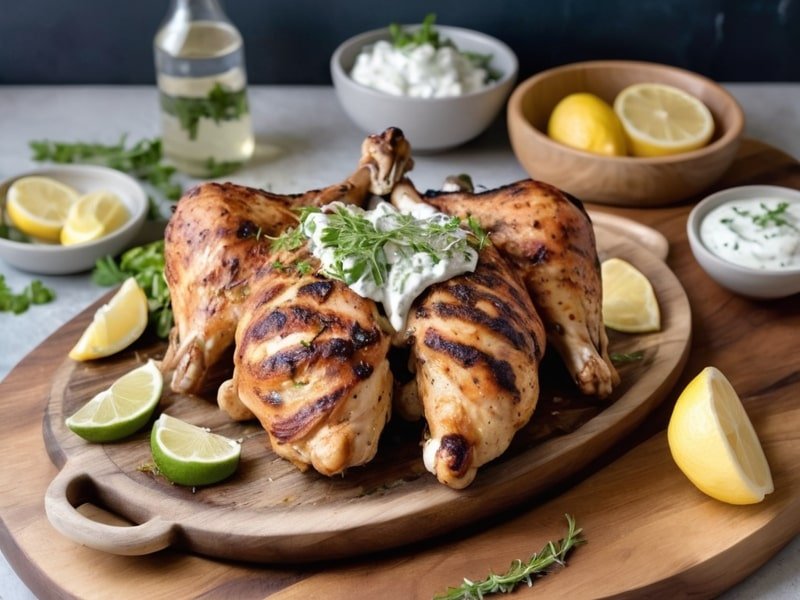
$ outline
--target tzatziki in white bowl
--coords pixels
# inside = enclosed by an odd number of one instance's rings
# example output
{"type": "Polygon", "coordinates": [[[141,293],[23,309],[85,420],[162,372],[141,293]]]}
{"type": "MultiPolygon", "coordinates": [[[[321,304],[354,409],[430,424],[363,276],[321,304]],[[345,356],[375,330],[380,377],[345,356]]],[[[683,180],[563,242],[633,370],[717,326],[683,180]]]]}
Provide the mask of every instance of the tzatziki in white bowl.
{"type": "MultiPolygon", "coordinates": [[[[340,45],[332,55],[330,66],[333,83],[343,109],[355,124],[368,134],[382,131],[389,127],[399,127],[415,151],[440,151],[460,145],[474,138],[487,129],[500,112],[516,80],[518,69],[517,57],[505,43],[483,33],[456,27],[435,25],[440,40],[449,40],[450,44],[437,48],[421,46],[397,50],[392,48],[390,27],[369,31],[349,39],[340,45]],[[489,57],[485,65],[477,65],[466,58],[471,55],[489,57]]],[[[402,28],[412,33],[423,25],[409,25],[402,28]]]]}
{"type": "Polygon", "coordinates": [[[687,223],[687,234],[694,256],[703,269],[722,286],[738,294],[753,298],[778,298],[800,293],[800,190],[771,185],[752,185],[731,188],[712,194],[696,205],[690,214],[687,223]]]}

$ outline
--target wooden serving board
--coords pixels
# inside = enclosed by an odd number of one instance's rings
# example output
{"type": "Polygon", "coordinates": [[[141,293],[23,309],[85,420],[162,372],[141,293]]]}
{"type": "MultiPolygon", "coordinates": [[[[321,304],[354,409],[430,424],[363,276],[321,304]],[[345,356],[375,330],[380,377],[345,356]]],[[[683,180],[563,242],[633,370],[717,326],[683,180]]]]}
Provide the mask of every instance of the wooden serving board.
{"type": "MultiPolygon", "coordinates": [[[[663,209],[595,209],[627,217],[658,229],[671,243],[668,263],[686,291],[692,310],[692,343],[688,363],[673,390],[636,430],[577,475],[539,499],[484,520],[482,526],[367,557],[289,566],[270,566],[216,559],[172,549],[134,558],[102,552],[75,543],[55,531],[45,516],[43,496],[58,471],[48,458],[42,434],[42,414],[47,406],[52,378],[89,319],[89,312],[66,325],[25,358],[0,385],[0,546],[15,571],[39,598],[114,598],[118,600],[193,598],[227,598],[285,600],[295,598],[428,598],[467,577],[475,579],[506,569],[511,560],[524,558],[564,533],[564,513],[573,514],[589,540],[571,556],[568,569],[538,581],[533,588],[520,587],[513,597],[628,598],[713,597],[755,571],[800,531],[800,381],[797,352],[800,311],[798,297],[756,302],[734,296],[711,281],[693,260],[685,233],[686,218],[692,206],[688,203],[663,209]],[[776,491],[756,506],[736,507],[713,501],[695,489],[676,468],[668,451],[663,427],[679,390],[705,366],[714,364],[732,381],[754,423],[772,470],[776,491]]],[[[759,142],[744,140],[732,168],[716,187],[762,183],[800,188],[800,162],[759,142]]],[[[88,504],[79,509],[94,518],[120,522],[88,504]]]]}
{"type": "Polygon", "coordinates": [[[122,554],[144,554],[174,546],[217,557],[266,562],[291,562],[343,557],[398,546],[469,526],[549,489],[582,468],[631,431],[661,401],[677,379],[687,357],[691,331],[691,315],[685,292],[667,266],[646,250],[603,228],[597,229],[600,256],[619,256],[636,265],[654,284],[662,312],[663,328],[657,333],[631,336],[611,333],[611,352],[644,351],[644,359],[621,367],[622,383],[611,399],[604,402],[581,397],[553,355],[539,370],[543,389],[534,419],[516,435],[510,449],[500,458],[481,469],[475,482],[467,490],[455,491],[441,485],[423,468],[420,445],[422,424],[406,424],[394,419],[384,432],[376,459],[366,466],[348,471],[343,477],[328,478],[311,471],[303,473],[268,449],[265,434],[257,423],[235,423],[216,407],[213,386],[208,399],[168,392],[162,399],[160,410],[234,439],[243,439],[242,458],[238,472],[222,484],[196,489],[176,486],[152,472],[148,430],[120,443],[99,445],[85,442],[66,428],[64,420],[98,392],[149,357],[160,358],[165,348],[163,342],[143,343],[113,359],[81,364],[65,358],[56,372],[43,425],[49,455],[61,469],[47,491],[44,504],[53,526],[75,541],[97,549],[122,554]],[[131,526],[115,526],[89,519],[76,508],[89,501],[135,524],[131,526]]]}

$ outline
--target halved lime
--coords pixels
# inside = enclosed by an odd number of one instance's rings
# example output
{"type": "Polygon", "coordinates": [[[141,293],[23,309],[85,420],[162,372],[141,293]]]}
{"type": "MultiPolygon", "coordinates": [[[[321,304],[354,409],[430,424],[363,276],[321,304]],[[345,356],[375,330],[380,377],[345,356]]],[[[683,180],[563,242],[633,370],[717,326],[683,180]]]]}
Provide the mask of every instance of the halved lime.
{"type": "Polygon", "coordinates": [[[152,360],[117,379],[109,388],[99,393],[80,409],[66,420],[67,427],[83,438],[91,442],[107,442],[119,440],[133,434],[144,426],[150,418],[158,403],[161,396],[163,380],[161,373],[152,360]]]}
{"type": "Polygon", "coordinates": [[[153,458],[158,469],[166,478],[175,483],[188,486],[210,485],[226,479],[236,471],[240,456],[241,446],[238,442],[162,413],[153,426],[151,433],[151,449],[153,458]]]}

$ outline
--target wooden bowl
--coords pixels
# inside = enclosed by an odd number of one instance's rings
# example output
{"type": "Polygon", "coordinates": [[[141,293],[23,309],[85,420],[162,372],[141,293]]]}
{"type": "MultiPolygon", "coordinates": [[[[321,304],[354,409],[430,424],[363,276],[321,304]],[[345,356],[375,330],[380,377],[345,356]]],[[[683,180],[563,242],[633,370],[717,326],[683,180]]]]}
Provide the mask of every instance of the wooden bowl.
{"type": "Polygon", "coordinates": [[[586,201],[612,205],[646,207],[662,206],[686,200],[703,192],[723,174],[735,158],[744,125],[743,111],[735,99],[722,87],[709,79],[694,73],[666,65],[632,61],[591,61],[566,65],[542,72],[522,82],[511,95],[508,104],[507,119],[509,135],[514,152],[523,167],[533,178],[550,183],[586,201]],[[682,89],[703,101],[712,113],[715,123],[715,132],[708,145],[697,150],[665,157],[609,157],[575,149],[552,140],[545,134],[551,111],[562,98],[574,92],[591,92],[612,105],[617,94],[629,85],[642,82],[663,83],[682,89]]]}

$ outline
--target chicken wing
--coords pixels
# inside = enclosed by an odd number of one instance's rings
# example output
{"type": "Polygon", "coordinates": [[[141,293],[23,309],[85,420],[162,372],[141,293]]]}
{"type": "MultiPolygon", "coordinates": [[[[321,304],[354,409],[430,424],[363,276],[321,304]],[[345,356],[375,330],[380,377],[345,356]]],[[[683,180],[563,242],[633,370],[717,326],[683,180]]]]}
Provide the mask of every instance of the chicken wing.
{"type": "Polygon", "coordinates": [[[362,155],[356,171],[341,183],[301,194],[279,195],[231,184],[205,183],[190,190],[179,202],[165,232],[165,274],[170,291],[175,322],[168,349],[162,363],[164,373],[172,372],[171,387],[176,392],[196,392],[201,388],[205,374],[233,342],[235,329],[241,314],[243,301],[251,291],[253,277],[271,258],[270,238],[297,224],[297,217],[291,208],[303,205],[322,205],[336,200],[362,205],[371,194],[386,194],[412,165],[409,146],[400,130],[391,128],[381,134],[369,136],[362,144],[362,155]]]}
{"type": "MultiPolygon", "coordinates": [[[[273,450],[303,470],[310,465],[323,475],[333,475],[372,459],[377,449],[379,436],[390,415],[392,378],[387,357],[391,337],[380,326],[381,320],[375,303],[356,294],[342,282],[311,274],[301,274],[287,261],[278,267],[270,265],[244,305],[236,335],[233,378],[220,388],[218,400],[221,407],[237,407],[239,402],[257,417],[268,434],[273,450]]],[[[316,258],[300,254],[297,258],[316,265],[316,258]]]]}
{"type": "Polygon", "coordinates": [[[531,180],[524,180],[489,191],[474,193],[467,191],[445,192],[430,191],[421,196],[407,179],[395,186],[391,201],[401,208],[411,202],[424,202],[443,212],[463,218],[471,216],[490,234],[491,240],[520,275],[545,325],[549,343],[553,345],[562,357],[577,386],[584,394],[607,397],[619,382],[619,377],[608,355],[608,339],[602,319],[602,293],[599,264],[591,221],[578,200],[547,184],[531,180]]]}
{"type": "Polygon", "coordinates": [[[426,468],[443,484],[460,490],[470,484],[480,466],[497,457],[506,450],[516,432],[529,421],[537,403],[539,394],[538,366],[545,349],[544,328],[523,285],[494,247],[490,245],[482,250],[476,270],[432,286],[418,299],[407,322],[418,389],[430,435],[424,445],[423,456],[426,468]]]}

